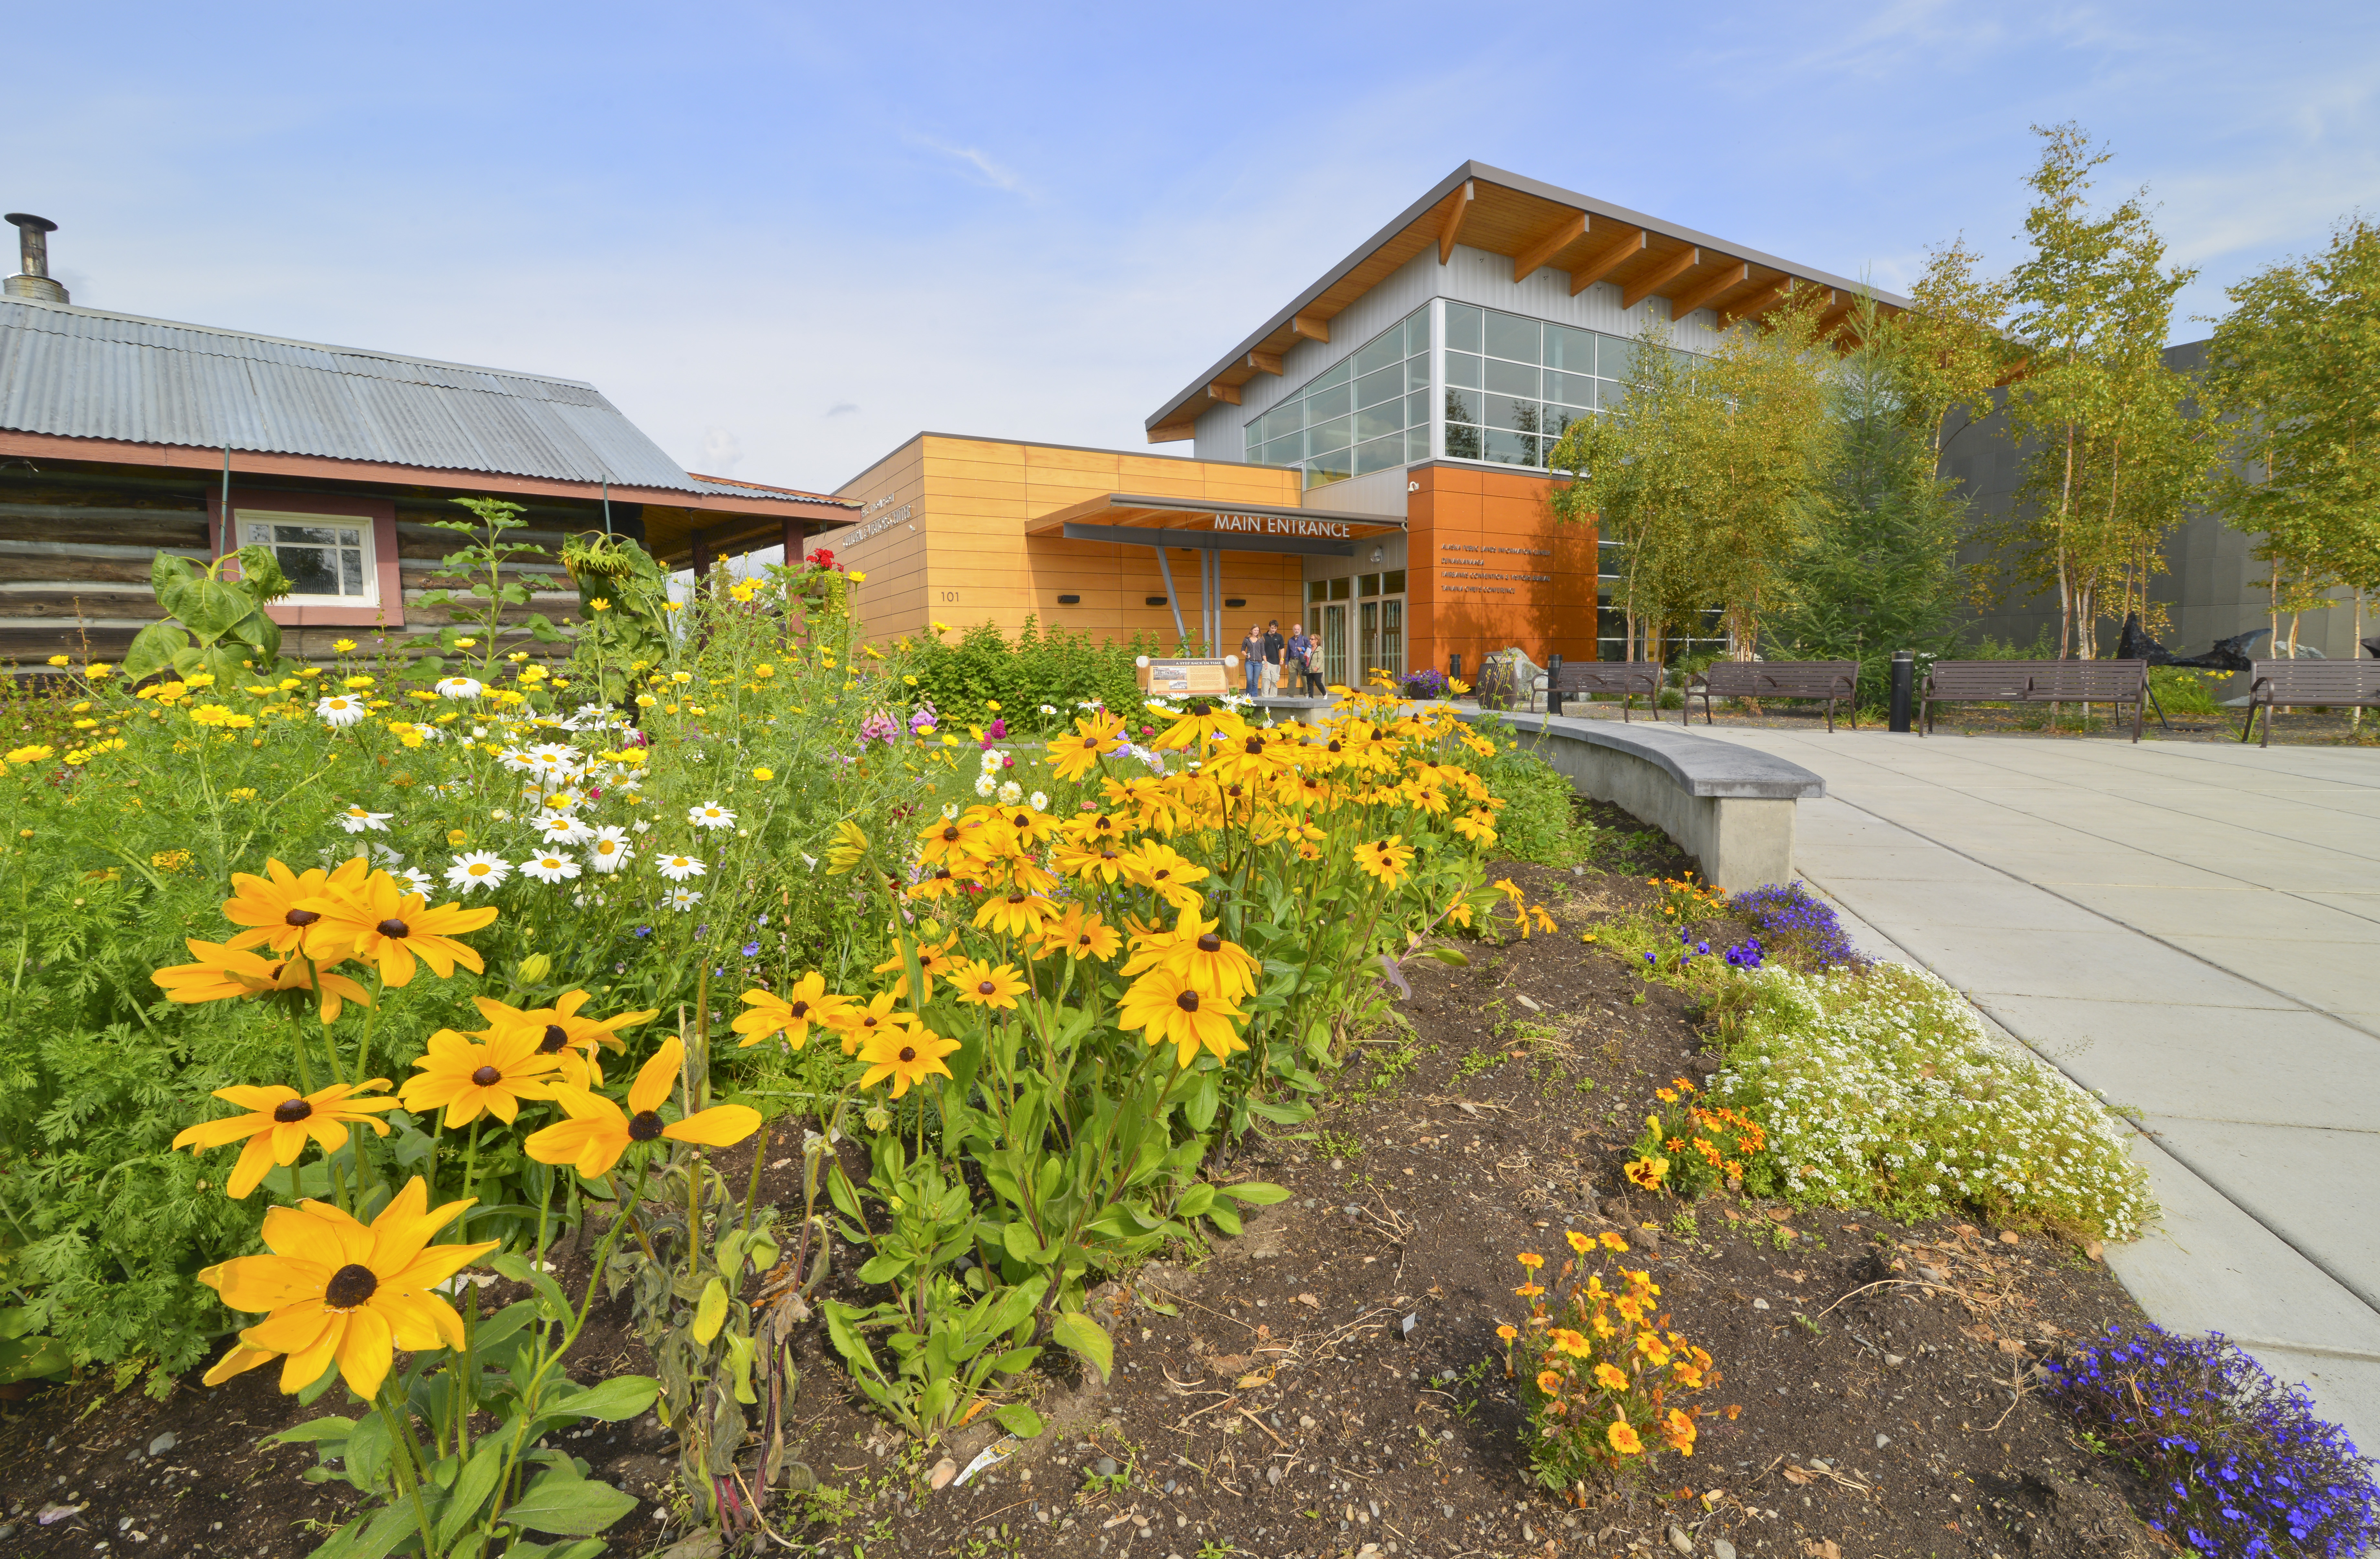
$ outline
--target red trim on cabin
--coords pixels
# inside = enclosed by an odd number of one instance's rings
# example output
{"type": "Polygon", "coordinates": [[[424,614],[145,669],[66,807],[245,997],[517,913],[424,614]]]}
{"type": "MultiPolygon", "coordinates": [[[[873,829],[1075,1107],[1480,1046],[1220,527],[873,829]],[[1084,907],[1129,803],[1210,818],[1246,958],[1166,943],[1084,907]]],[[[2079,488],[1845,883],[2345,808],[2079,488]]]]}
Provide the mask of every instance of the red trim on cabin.
{"type": "MultiPolygon", "coordinates": [[[[265,608],[272,620],[285,627],[403,627],[406,620],[394,501],[338,493],[282,490],[245,490],[235,487],[230,495],[235,517],[242,510],[275,513],[328,515],[369,520],[372,529],[379,604],[365,606],[336,606],[316,603],[274,603],[265,608]]],[[[206,500],[210,532],[217,556],[236,547],[236,539],[228,533],[219,494],[210,494],[206,500]]]]}

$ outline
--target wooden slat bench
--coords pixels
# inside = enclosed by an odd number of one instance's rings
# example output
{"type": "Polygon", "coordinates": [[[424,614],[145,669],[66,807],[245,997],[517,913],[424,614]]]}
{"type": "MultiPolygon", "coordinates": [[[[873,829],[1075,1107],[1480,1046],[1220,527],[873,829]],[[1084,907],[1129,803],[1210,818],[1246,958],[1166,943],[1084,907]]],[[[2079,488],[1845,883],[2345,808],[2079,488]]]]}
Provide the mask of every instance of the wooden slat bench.
{"type": "Polygon", "coordinates": [[[2147,664],[2144,660],[2048,660],[2041,661],[1935,661],[1927,671],[1921,698],[1918,725],[1921,737],[1932,727],[1932,705],[1942,702],[2109,703],[2133,706],[2133,742],[2140,740],[2148,692],[2147,664]]]}
{"type": "Polygon", "coordinates": [[[1842,701],[1855,732],[1857,661],[1755,662],[1721,661],[1689,679],[1685,692],[1685,724],[1691,724],[1691,701],[1698,695],[1704,701],[1706,725],[1712,724],[1713,698],[1826,700],[1828,730],[1832,733],[1836,702],[1842,701]]]}
{"type": "Polygon", "coordinates": [[[1623,725],[1630,720],[1633,697],[1645,696],[1656,720],[1658,716],[1658,697],[1664,676],[1663,668],[1651,663],[1557,662],[1549,666],[1548,676],[1548,713],[1560,714],[1564,697],[1599,694],[1622,696],[1623,725]]]}
{"type": "Polygon", "coordinates": [[[2380,661],[2285,659],[2252,662],[2247,723],[2240,738],[2244,743],[2254,725],[2257,709],[2265,711],[2262,747],[2268,747],[2273,718],[2277,706],[2380,707],[2380,661]]]}

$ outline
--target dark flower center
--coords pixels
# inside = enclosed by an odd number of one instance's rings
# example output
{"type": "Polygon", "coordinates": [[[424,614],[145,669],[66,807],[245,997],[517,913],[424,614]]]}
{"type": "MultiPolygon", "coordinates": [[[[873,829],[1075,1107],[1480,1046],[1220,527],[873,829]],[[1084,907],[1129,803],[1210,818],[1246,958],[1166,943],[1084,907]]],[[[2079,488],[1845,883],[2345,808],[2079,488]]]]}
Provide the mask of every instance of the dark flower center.
{"type": "Polygon", "coordinates": [[[1342,745],[1338,740],[1334,739],[1326,745],[1326,751],[1334,754],[1342,752],[1342,745]]]}
{"type": "Polygon", "coordinates": [[[1152,874],[1152,880],[1161,881],[1170,876],[1170,869],[1159,868],[1152,874]]]}
{"type": "Polygon", "coordinates": [[[994,981],[987,980],[978,982],[977,989],[979,994],[989,996],[996,993],[997,987],[994,981]]]}
{"type": "Polygon", "coordinates": [[[1260,755],[1264,749],[1264,742],[1260,737],[1250,736],[1244,745],[1244,750],[1250,755],[1260,755]]]}
{"type": "Polygon", "coordinates": [[[1121,858],[1119,852],[1110,849],[1101,849],[1100,859],[1112,861],[1121,858]]]}
{"type": "Polygon", "coordinates": [[[406,922],[400,919],[391,918],[379,922],[375,929],[380,935],[389,938],[401,939],[407,937],[410,930],[406,922]]]}
{"type": "Polygon", "coordinates": [[[1236,783],[1229,786],[1227,790],[1228,796],[1233,798],[1239,798],[1243,793],[1243,787],[1236,783]]]}
{"type": "Polygon", "coordinates": [[[1204,700],[1196,700],[1187,704],[1187,713],[1196,718],[1205,718],[1212,712],[1210,707],[1204,700]]]}
{"type": "Polygon", "coordinates": [[[1111,818],[1108,814],[1101,814],[1097,818],[1096,826],[1099,831],[1104,832],[1110,830],[1112,825],[1111,818]]]}
{"type": "Polygon", "coordinates": [[[652,1111],[642,1111],[631,1117],[628,1123],[627,1134],[631,1140],[641,1142],[650,1141],[660,1137],[664,1126],[658,1114],[652,1111]]]}
{"type": "Polygon", "coordinates": [[[954,842],[961,837],[961,832],[955,825],[946,826],[941,836],[945,842],[954,842]]]}
{"type": "Polygon", "coordinates": [[[1007,896],[1006,902],[1012,905],[1019,905],[1026,902],[1029,895],[1022,892],[1016,892],[1007,896]]]}
{"type": "Polygon", "coordinates": [[[810,1009],[809,1004],[805,1000],[797,1000],[791,1004],[789,1009],[793,1017],[796,1018],[803,1018],[810,1009]]]}
{"type": "Polygon", "coordinates": [[[1033,820],[1029,813],[1019,813],[1014,820],[1014,826],[1020,829],[1026,829],[1031,827],[1033,820]]]}
{"type": "Polygon", "coordinates": [[[1222,942],[1219,934],[1211,932],[1199,935],[1196,944],[1202,953],[1213,954],[1220,951],[1222,942]]]}
{"type": "Polygon", "coordinates": [[[915,1062],[917,1058],[917,1052],[913,1046],[904,1045],[898,1053],[898,1060],[904,1064],[910,1064],[915,1062]]]}
{"type": "Polygon", "coordinates": [[[861,1027],[870,1029],[879,1026],[879,1019],[873,1016],[865,1016],[860,1020],[861,1027]]]}
{"type": "Polygon", "coordinates": [[[1175,998],[1176,1005],[1182,1011],[1194,1013],[1199,1009],[1199,995],[1196,991],[1184,989],[1175,998]]]}
{"type": "Polygon", "coordinates": [[[294,1097],[276,1103],[272,1113],[273,1118],[278,1124],[293,1124],[309,1118],[314,1111],[311,1105],[306,1099],[294,1097]]]}
{"type": "Polygon", "coordinates": [[[322,919],[321,913],[301,908],[293,907],[285,914],[285,922],[290,926],[302,927],[310,925],[322,919]]]}
{"type": "Polygon", "coordinates": [[[324,1300],[329,1307],[338,1309],[351,1309],[365,1304],[376,1292],[379,1281],[377,1276],[368,1266],[352,1263],[343,1266],[334,1273],[325,1286],[324,1300]]]}
{"type": "Polygon", "coordinates": [[[566,1030],[559,1025],[549,1024],[545,1027],[539,1047],[539,1054],[551,1054],[558,1053],[569,1043],[569,1037],[566,1030]]]}
{"type": "Polygon", "coordinates": [[[471,1081],[480,1088],[488,1088],[502,1080],[503,1074],[498,1068],[491,1065],[483,1065],[471,1073],[471,1081]]]}

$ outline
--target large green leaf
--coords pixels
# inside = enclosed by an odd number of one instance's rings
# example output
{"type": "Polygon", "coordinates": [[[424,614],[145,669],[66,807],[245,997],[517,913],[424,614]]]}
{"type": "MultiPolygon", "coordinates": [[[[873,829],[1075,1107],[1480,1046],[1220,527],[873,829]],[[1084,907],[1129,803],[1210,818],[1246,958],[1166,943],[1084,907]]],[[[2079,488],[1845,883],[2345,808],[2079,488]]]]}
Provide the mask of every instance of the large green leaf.
{"type": "Polygon", "coordinates": [[[552,1535],[583,1537],[601,1531],[636,1508],[637,1499],[600,1480],[563,1478],[551,1472],[529,1488],[523,1497],[503,1511],[503,1518],[517,1526],[552,1535]]]}
{"type": "Polygon", "coordinates": [[[1022,1439],[1037,1439],[1044,1431],[1043,1421],[1034,1408],[1025,1403],[1011,1403],[994,1409],[994,1417],[1003,1429],[1022,1439]]]}
{"type": "Polygon", "coordinates": [[[463,1528],[469,1524],[486,1500],[495,1491],[502,1473],[508,1436],[492,1433],[483,1438],[461,1470],[436,1525],[440,1543],[452,1543],[463,1528]]]}
{"type": "Polygon", "coordinates": [[[617,1376],[553,1402],[545,1411],[617,1422],[636,1417],[649,1409],[658,1395],[659,1383],[653,1378],[640,1375],[617,1376]]]}
{"type": "Polygon", "coordinates": [[[1218,1191],[1246,1205],[1258,1206],[1274,1204],[1286,1200],[1291,1193],[1282,1187],[1269,1183],[1251,1181],[1220,1186],[1218,1191]]]}
{"type": "Polygon", "coordinates": [[[278,1432],[269,1437],[273,1441],[286,1443],[317,1443],[349,1439],[358,1420],[339,1416],[326,1416],[312,1419],[278,1432]]]}
{"type": "Polygon", "coordinates": [[[1103,1382],[1112,1374],[1113,1344],[1108,1334],[1095,1320],[1081,1312],[1066,1312],[1056,1317],[1052,1323],[1053,1339],[1082,1357],[1098,1370],[1103,1382]]]}
{"type": "Polygon", "coordinates": [[[170,623],[161,622],[148,625],[136,635],[121,664],[122,673],[128,681],[137,682],[169,665],[175,653],[189,647],[189,637],[185,631],[170,623]]]}

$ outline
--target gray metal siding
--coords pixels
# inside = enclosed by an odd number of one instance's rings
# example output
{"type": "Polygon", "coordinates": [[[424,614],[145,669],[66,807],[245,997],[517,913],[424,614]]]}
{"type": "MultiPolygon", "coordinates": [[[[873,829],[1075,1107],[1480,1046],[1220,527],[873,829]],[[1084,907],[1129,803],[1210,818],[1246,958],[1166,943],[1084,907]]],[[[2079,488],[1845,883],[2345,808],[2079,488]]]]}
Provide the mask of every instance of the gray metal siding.
{"type": "Polygon", "coordinates": [[[309,456],[402,465],[697,492],[706,491],[592,387],[582,383],[290,341],[16,299],[0,300],[0,428],[64,436],[309,456]]]}
{"type": "MultiPolygon", "coordinates": [[[[1620,308],[1620,287],[1609,282],[1596,283],[1575,296],[1570,294],[1568,273],[1543,268],[1516,284],[1511,278],[1511,258],[1459,245],[1442,273],[1438,291],[1447,298],[1538,319],[1627,337],[1639,336],[1649,322],[1667,318],[1668,300],[1648,298],[1625,313],[1620,308]]],[[[1674,347],[1705,354],[1715,350],[1720,338],[1706,311],[1699,311],[1686,321],[1670,325],[1674,347]]],[[[1434,250],[1425,256],[1435,264],[1434,250]]]]}

